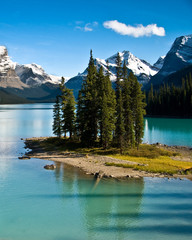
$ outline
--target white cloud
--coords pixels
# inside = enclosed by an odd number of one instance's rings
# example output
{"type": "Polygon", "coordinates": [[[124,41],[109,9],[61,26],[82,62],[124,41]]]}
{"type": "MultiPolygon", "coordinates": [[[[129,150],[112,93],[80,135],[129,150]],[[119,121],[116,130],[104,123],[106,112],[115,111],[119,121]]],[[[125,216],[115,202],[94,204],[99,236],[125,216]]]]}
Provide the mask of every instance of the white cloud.
{"type": "Polygon", "coordinates": [[[114,21],[105,21],[103,24],[104,27],[108,29],[111,29],[117,33],[121,34],[122,35],[126,35],[136,37],[134,38],[145,36],[150,36],[154,35],[161,36],[165,36],[165,29],[162,27],[158,27],[157,24],[152,24],[145,26],[144,26],[141,24],[135,26],[127,25],[123,23],[118,22],[117,20],[112,20],[114,21]]]}
{"type": "Polygon", "coordinates": [[[98,26],[98,22],[95,22],[83,24],[84,23],[79,21],[75,23],[78,25],[75,27],[75,28],[85,32],[90,32],[94,30],[94,28],[98,26]]]}

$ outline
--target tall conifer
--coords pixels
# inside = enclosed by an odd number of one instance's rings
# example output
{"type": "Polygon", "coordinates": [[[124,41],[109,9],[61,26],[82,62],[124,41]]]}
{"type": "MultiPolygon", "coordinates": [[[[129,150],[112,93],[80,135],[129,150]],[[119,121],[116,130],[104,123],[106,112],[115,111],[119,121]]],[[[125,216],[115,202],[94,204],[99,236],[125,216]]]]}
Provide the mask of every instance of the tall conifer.
{"type": "Polygon", "coordinates": [[[146,103],[145,105],[144,99],[145,97],[141,90],[141,86],[138,81],[136,77],[131,71],[130,75],[130,79],[133,81],[132,96],[132,108],[134,125],[135,141],[137,149],[138,149],[140,144],[141,144],[144,133],[144,125],[143,121],[144,121],[143,117],[145,113],[145,108],[144,110],[146,103]]]}
{"type": "Polygon", "coordinates": [[[69,137],[72,138],[73,134],[74,136],[75,128],[75,101],[73,93],[71,89],[67,89],[66,101],[65,106],[63,110],[63,125],[62,127],[64,132],[69,132],[69,137]]]}
{"type": "Polygon", "coordinates": [[[124,133],[125,144],[127,147],[134,146],[135,139],[134,134],[134,127],[132,109],[132,98],[131,93],[132,87],[132,83],[130,78],[128,78],[128,75],[126,65],[124,60],[123,69],[123,77],[122,75],[123,80],[122,87],[123,100],[123,104],[124,112],[123,110],[124,117],[124,121],[125,135],[124,133]]]}
{"type": "Polygon", "coordinates": [[[100,137],[101,143],[104,148],[107,148],[112,140],[113,134],[113,132],[115,128],[115,110],[116,106],[115,93],[113,89],[112,90],[112,86],[108,72],[105,77],[103,73],[103,69],[102,67],[99,69],[97,82],[98,84],[98,92],[99,90],[98,97],[99,104],[98,108],[99,114],[98,113],[99,119],[100,133],[100,137]]]}
{"type": "Polygon", "coordinates": [[[61,110],[62,114],[61,115],[62,131],[63,133],[66,138],[67,132],[69,132],[70,139],[74,133],[75,129],[75,101],[74,96],[72,90],[68,89],[65,85],[65,80],[63,76],[62,79],[60,86],[61,94],[61,110]]]}
{"type": "Polygon", "coordinates": [[[80,129],[82,130],[81,135],[81,140],[84,144],[93,146],[97,138],[98,124],[98,110],[97,112],[98,107],[98,103],[97,98],[98,94],[97,87],[97,72],[96,68],[94,64],[94,60],[92,54],[92,50],[90,53],[90,57],[89,64],[87,69],[88,73],[86,78],[83,82],[81,90],[81,100],[83,105],[84,106],[80,108],[83,109],[83,123],[79,123],[84,125],[84,129],[80,129]]]}
{"type": "Polygon", "coordinates": [[[53,124],[52,126],[53,132],[56,136],[60,138],[62,133],[61,120],[61,109],[59,96],[57,96],[56,99],[56,101],[53,108],[53,124]]]}
{"type": "Polygon", "coordinates": [[[122,77],[122,64],[121,60],[120,53],[118,53],[116,59],[116,104],[116,122],[115,137],[116,141],[118,144],[120,148],[120,152],[122,153],[123,152],[124,144],[124,136],[125,130],[124,125],[123,106],[122,87],[121,81],[122,77]]]}

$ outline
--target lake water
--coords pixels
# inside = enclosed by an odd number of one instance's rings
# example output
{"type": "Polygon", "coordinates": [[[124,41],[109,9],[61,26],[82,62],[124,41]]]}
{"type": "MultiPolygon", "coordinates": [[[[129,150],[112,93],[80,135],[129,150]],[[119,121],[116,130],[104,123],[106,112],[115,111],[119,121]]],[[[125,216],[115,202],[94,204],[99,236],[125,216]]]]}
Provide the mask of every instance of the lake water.
{"type": "MultiPolygon", "coordinates": [[[[122,240],[141,240],[145,239],[154,240],[172,240],[185,240],[192,239],[192,182],[187,180],[148,178],[124,181],[119,181],[102,179],[97,186],[93,177],[85,175],[77,169],[58,163],[55,171],[46,171],[43,167],[48,161],[38,159],[18,160],[18,156],[22,155],[25,151],[21,137],[44,136],[51,136],[52,114],[52,104],[29,104],[25,105],[6,105],[0,106],[0,240],[84,240],[88,239],[95,240],[99,239],[122,240]]],[[[176,119],[153,119],[147,118],[145,122],[145,142],[159,142],[174,145],[185,145],[192,146],[191,138],[192,134],[192,120],[176,119]]]]}

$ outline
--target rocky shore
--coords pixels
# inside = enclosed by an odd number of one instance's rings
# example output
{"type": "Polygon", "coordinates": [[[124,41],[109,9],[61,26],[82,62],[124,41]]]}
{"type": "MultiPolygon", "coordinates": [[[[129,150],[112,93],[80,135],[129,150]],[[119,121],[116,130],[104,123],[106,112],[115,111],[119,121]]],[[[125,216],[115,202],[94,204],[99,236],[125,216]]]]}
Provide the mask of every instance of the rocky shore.
{"type": "MultiPolygon", "coordinates": [[[[93,175],[98,178],[104,177],[107,178],[136,178],[149,177],[172,178],[181,178],[179,179],[187,178],[192,180],[192,176],[190,175],[171,174],[153,173],[142,171],[138,171],[131,168],[127,168],[112,166],[106,166],[107,161],[108,162],[117,164],[121,163],[125,163],[125,160],[122,160],[106,156],[94,155],[89,155],[70,152],[58,152],[57,150],[53,151],[47,151],[40,146],[40,142],[46,138],[31,138],[25,139],[25,144],[27,149],[28,148],[32,150],[27,153],[27,155],[32,158],[36,158],[53,161],[57,162],[61,162],[81,169],[86,173],[84,174],[89,174],[93,175]]],[[[182,160],[188,161],[192,161],[191,155],[188,154],[192,152],[189,148],[183,147],[175,147],[178,151],[182,153],[182,160]]],[[[126,163],[133,164],[139,164],[135,162],[130,162],[126,161],[126,163]]],[[[174,147],[164,146],[162,146],[167,149],[174,147]]],[[[181,158],[175,157],[178,162],[181,158]]]]}

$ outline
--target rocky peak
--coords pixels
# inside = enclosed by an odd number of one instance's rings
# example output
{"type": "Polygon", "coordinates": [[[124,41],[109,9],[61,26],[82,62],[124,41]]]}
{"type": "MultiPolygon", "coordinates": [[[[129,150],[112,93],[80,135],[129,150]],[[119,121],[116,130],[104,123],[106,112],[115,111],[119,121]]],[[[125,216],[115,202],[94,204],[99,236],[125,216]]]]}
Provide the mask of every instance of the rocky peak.
{"type": "Polygon", "coordinates": [[[165,56],[163,56],[159,57],[159,59],[157,61],[153,66],[159,70],[161,69],[164,63],[165,56]]]}
{"type": "Polygon", "coordinates": [[[16,76],[15,69],[15,63],[11,61],[8,55],[8,51],[7,51],[6,47],[2,46],[0,46],[0,87],[6,88],[8,87],[22,89],[28,86],[22,83],[17,75],[16,76]]]}
{"type": "Polygon", "coordinates": [[[188,36],[183,36],[176,38],[171,48],[164,59],[164,63],[162,67],[158,73],[151,79],[151,82],[155,85],[161,84],[164,78],[173,73],[174,73],[179,70],[192,64],[192,35],[186,35],[188,36]]]}
{"type": "Polygon", "coordinates": [[[28,64],[22,65],[17,64],[15,70],[17,74],[20,78],[22,82],[28,85],[33,87],[35,86],[39,86],[45,83],[47,83],[58,84],[60,79],[61,79],[60,77],[52,76],[48,75],[40,65],[33,63],[32,64],[28,64]]]}

